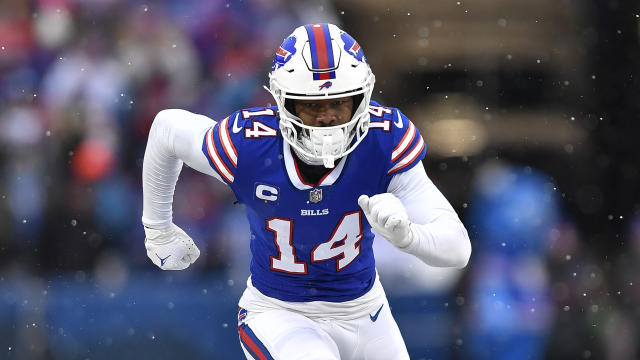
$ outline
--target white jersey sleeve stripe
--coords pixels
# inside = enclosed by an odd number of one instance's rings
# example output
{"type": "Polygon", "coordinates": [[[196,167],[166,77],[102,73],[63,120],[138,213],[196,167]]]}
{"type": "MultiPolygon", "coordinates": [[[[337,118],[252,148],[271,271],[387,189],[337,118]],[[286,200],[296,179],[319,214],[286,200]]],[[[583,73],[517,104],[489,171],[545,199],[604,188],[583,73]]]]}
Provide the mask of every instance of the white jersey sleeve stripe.
{"type": "Polygon", "coordinates": [[[229,116],[222,121],[219,129],[219,133],[220,141],[223,147],[225,153],[232,163],[233,167],[237,167],[237,152],[230,137],[228,128],[229,116]]]}
{"type": "Polygon", "coordinates": [[[234,179],[234,176],[221,159],[215,146],[213,134],[215,127],[213,127],[207,132],[206,139],[207,151],[208,155],[215,167],[218,172],[223,178],[228,183],[233,183],[234,179]]]}
{"type": "Polygon", "coordinates": [[[418,142],[410,152],[406,155],[394,166],[388,171],[388,175],[392,174],[404,168],[413,162],[420,154],[425,147],[425,143],[421,135],[418,142]]]}
{"type": "Polygon", "coordinates": [[[405,133],[405,134],[400,142],[392,152],[392,162],[395,162],[407,149],[409,145],[413,142],[416,132],[416,128],[411,121],[409,127],[405,133]]]}

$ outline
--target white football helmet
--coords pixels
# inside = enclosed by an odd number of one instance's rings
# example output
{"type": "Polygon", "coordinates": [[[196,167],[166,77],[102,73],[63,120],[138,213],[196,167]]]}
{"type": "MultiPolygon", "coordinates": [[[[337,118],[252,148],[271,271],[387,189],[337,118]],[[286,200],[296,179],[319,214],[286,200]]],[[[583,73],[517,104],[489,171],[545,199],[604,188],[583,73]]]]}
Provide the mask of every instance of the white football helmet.
{"type": "Polygon", "coordinates": [[[279,110],[279,126],[283,137],[292,147],[300,159],[311,165],[323,165],[328,168],[334,167],[334,161],[352,152],[368,132],[369,124],[369,115],[368,108],[374,86],[375,78],[358,43],[348,34],[332,24],[318,23],[297,27],[290,36],[286,38],[275,54],[271,71],[269,75],[269,91],[275,99],[279,110]],[[326,127],[307,126],[294,114],[293,99],[314,100],[338,98],[354,96],[354,110],[351,120],[341,125],[326,127]]]}

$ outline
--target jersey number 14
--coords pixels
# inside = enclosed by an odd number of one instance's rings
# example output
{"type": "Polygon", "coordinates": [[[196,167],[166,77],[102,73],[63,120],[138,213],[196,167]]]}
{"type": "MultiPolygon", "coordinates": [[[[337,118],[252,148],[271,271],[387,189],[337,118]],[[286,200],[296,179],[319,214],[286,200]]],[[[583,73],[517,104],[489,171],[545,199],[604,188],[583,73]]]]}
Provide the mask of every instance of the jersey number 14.
{"type": "MultiPolygon", "coordinates": [[[[363,238],[361,212],[355,211],[344,215],[334,230],[329,240],[316,246],[311,252],[310,258],[312,262],[317,262],[330,260],[336,258],[336,271],[340,271],[351,263],[360,253],[360,240],[363,238]]],[[[274,241],[278,251],[278,257],[270,256],[272,270],[295,274],[307,274],[307,263],[299,260],[296,256],[296,250],[293,244],[293,219],[276,218],[271,218],[266,221],[266,229],[274,233],[274,241]]]]}

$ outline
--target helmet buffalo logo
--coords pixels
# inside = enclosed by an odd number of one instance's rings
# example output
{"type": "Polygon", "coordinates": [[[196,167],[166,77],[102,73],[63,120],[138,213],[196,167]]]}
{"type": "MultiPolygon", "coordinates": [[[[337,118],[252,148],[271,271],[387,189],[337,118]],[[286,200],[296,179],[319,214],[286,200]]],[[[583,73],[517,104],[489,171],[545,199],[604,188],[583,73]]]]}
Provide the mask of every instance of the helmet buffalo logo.
{"type": "Polygon", "coordinates": [[[293,36],[289,36],[291,37],[286,38],[277,50],[273,60],[272,67],[272,71],[273,71],[285,65],[291,58],[296,52],[295,44],[297,39],[293,36]]]}
{"type": "Polygon", "coordinates": [[[332,82],[330,81],[326,81],[326,82],[319,86],[319,90],[326,89],[330,88],[332,86],[332,82]]]}
{"type": "Polygon", "coordinates": [[[341,37],[344,43],[344,50],[353,56],[356,60],[361,61],[366,61],[365,59],[363,50],[353,37],[346,33],[341,33],[341,37]]]}

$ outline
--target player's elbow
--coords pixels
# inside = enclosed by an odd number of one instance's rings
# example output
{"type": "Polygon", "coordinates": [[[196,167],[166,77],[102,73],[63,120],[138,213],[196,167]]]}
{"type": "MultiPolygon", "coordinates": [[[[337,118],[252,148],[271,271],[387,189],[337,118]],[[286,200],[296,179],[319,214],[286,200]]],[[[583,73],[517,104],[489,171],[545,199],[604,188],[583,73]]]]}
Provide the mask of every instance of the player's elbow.
{"type": "Polygon", "coordinates": [[[181,118],[182,113],[186,112],[185,110],[175,109],[165,109],[157,113],[152,124],[152,130],[159,130],[168,128],[174,122],[181,118]]]}
{"type": "Polygon", "coordinates": [[[464,227],[464,225],[460,224],[461,230],[461,234],[459,240],[460,244],[458,250],[457,255],[454,261],[454,267],[459,268],[463,268],[467,266],[471,256],[472,248],[470,240],[468,233],[464,227]]]}

